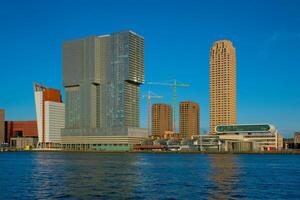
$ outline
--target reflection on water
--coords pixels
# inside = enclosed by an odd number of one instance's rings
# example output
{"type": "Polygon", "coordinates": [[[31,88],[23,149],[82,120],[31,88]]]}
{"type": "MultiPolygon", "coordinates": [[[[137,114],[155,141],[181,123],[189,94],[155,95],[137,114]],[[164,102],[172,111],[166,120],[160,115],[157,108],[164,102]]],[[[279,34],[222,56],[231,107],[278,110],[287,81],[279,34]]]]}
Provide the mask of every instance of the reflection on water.
{"type": "Polygon", "coordinates": [[[0,199],[100,199],[228,199],[286,199],[290,198],[299,199],[300,194],[298,177],[300,177],[300,157],[291,155],[214,155],[192,154],[157,154],[103,153],[65,153],[61,152],[49,153],[29,153],[0,153],[0,199]]]}
{"type": "Polygon", "coordinates": [[[36,162],[35,171],[31,180],[36,180],[38,184],[35,185],[35,193],[31,195],[40,199],[45,198],[45,191],[48,188],[57,188],[54,194],[55,194],[54,198],[70,198],[74,197],[83,199],[92,198],[118,198],[122,193],[122,198],[131,198],[138,179],[139,179],[136,167],[136,156],[135,154],[123,156],[123,154],[104,154],[100,157],[99,154],[91,154],[69,153],[60,155],[57,157],[50,154],[40,154],[35,157],[34,162],[36,162]]]}
{"type": "Polygon", "coordinates": [[[240,189],[238,185],[239,181],[239,165],[241,164],[238,160],[238,159],[236,155],[230,155],[226,154],[222,155],[217,154],[215,155],[209,155],[209,161],[211,169],[211,173],[210,173],[209,177],[214,184],[214,187],[209,188],[209,199],[227,199],[241,197],[239,194],[240,193],[240,189]]]}

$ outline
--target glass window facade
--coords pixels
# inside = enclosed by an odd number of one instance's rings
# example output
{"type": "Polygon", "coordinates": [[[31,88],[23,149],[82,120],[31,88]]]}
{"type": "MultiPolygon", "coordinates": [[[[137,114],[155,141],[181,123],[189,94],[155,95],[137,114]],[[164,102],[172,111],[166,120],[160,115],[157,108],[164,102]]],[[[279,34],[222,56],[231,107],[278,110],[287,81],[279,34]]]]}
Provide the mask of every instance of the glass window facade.
{"type": "Polygon", "coordinates": [[[229,125],[223,126],[221,125],[216,127],[216,131],[219,133],[234,132],[258,132],[260,131],[265,132],[270,131],[270,126],[268,125],[229,125]]]}
{"type": "Polygon", "coordinates": [[[139,87],[144,81],[144,39],[131,31],[125,31],[103,36],[85,38],[64,43],[63,54],[63,82],[65,87],[66,99],[66,129],[79,129],[110,128],[139,127],[139,102],[140,92],[139,87]]]}

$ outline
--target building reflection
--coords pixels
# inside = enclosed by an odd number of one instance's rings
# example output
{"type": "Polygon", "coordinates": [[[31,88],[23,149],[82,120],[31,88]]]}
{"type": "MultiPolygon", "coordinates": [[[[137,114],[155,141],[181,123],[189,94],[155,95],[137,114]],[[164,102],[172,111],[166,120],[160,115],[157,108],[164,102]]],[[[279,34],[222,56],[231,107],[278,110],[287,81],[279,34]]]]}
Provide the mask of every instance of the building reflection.
{"type": "Polygon", "coordinates": [[[40,199],[46,199],[47,197],[58,198],[94,199],[110,199],[125,198],[123,199],[133,198],[134,192],[139,179],[138,174],[134,172],[137,171],[137,157],[133,154],[116,154],[78,153],[50,154],[45,153],[44,155],[40,154],[36,155],[35,159],[34,174],[31,180],[40,184],[35,186],[32,191],[32,195],[40,199]]]}
{"type": "Polygon", "coordinates": [[[239,179],[239,172],[240,174],[238,157],[235,155],[223,155],[217,154],[215,155],[209,155],[209,160],[211,169],[210,171],[209,178],[213,184],[213,186],[209,187],[209,191],[208,192],[209,196],[208,199],[233,199],[242,197],[241,192],[239,189],[238,185],[240,180],[239,179]]]}

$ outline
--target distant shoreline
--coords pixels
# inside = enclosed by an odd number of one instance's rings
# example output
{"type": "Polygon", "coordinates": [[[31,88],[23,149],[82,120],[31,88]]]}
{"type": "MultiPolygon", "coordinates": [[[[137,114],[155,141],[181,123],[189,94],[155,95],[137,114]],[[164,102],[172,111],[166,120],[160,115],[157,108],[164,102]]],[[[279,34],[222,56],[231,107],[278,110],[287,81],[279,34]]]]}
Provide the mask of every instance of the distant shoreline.
{"type": "Polygon", "coordinates": [[[151,154],[260,154],[260,155],[264,154],[273,155],[271,154],[291,155],[300,155],[300,150],[277,151],[271,151],[251,152],[226,152],[208,151],[204,152],[198,151],[94,151],[88,150],[90,151],[76,150],[58,150],[48,149],[44,150],[41,149],[37,150],[12,150],[0,151],[0,153],[9,152],[30,152],[47,153],[47,152],[51,153],[55,152],[60,153],[104,153],[102,154],[109,153],[123,153],[140,154],[144,153],[151,154]]]}

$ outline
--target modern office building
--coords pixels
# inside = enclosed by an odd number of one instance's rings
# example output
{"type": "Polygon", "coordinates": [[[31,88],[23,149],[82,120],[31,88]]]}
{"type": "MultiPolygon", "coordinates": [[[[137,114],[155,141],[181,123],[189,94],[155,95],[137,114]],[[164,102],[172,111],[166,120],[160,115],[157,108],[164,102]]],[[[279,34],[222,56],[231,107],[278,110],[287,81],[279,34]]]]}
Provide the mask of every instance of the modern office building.
{"type": "Polygon", "coordinates": [[[35,83],[34,86],[35,105],[38,131],[38,147],[42,148],[58,146],[61,142],[61,129],[63,129],[65,125],[65,107],[62,101],[61,94],[59,90],[46,87],[35,83]]]}
{"type": "Polygon", "coordinates": [[[152,136],[154,137],[158,137],[163,138],[166,131],[172,131],[173,123],[172,113],[172,109],[171,105],[160,103],[156,103],[152,105],[152,136]]]}
{"type": "Polygon", "coordinates": [[[268,124],[257,124],[239,125],[220,125],[215,127],[215,131],[219,138],[227,143],[225,146],[225,151],[230,150],[234,142],[240,142],[247,143],[251,141],[252,145],[251,149],[260,151],[279,150],[283,149],[283,138],[276,128],[272,125],[268,124]]]}
{"type": "Polygon", "coordinates": [[[6,138],[5,142],[10,144],[11,138],[20,138],[24,137],[29,138],[38,138],[37,123],[36,121],[5,121],[5,132],[6,138]]]}
{"type": "Polygon", "coordinates": [[[191,138],[192,135],[199,135],[200,125],[200,109],[198,104],[194,102],[188,101],[183,101],[185,102],[180,102],[179,119],[179,132],[186,138],[191,138]]]}
{"type": "Polygon", "coordinates": [[[5,111],[4,109],[0,109],[0,145],[3,143],[5,143],[5,111]]]}
{"type": "Polygon", "coordinates": [[[236,51],[231,41],[225,40],[221,40],[215,42],[210,50],[210,129],[211,133],[215,133],[214,131],[216,126],[223,125],[236,124],[236,74],[236,51]]]}
{"type": "Polygon", "coordinates": [[[93,36],[66,42],[63,45],[63,84],[65,88],[65,128],[62,133],[62,140],[63,148],[79,148],[80,144],[85,144],[84,148],[88,148],[99,149],[123,149],[130,148],[133,144],[138,143],[143,138],[147,136],[147,130],[139,128],[139,118],[140,114],[139,110],[140,86],[144,81],[144,38],[131,31],[125,31],[99,36],[93,36]]]}

